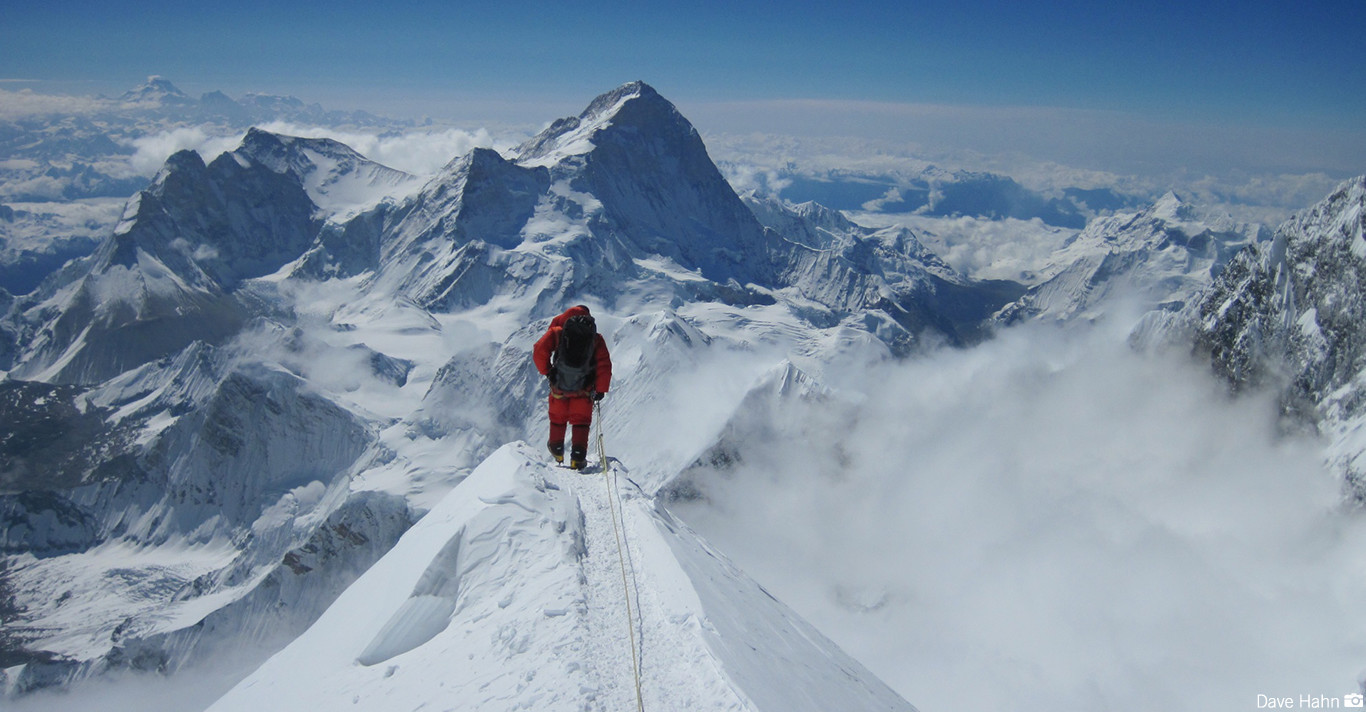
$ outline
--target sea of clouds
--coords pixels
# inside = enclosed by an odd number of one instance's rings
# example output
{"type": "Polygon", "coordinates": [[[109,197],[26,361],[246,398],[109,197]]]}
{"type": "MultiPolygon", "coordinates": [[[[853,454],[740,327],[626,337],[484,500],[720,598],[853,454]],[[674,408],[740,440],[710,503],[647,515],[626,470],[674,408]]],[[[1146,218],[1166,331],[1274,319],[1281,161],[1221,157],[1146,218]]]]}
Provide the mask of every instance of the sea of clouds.
{"type": "Polygon", "coordinates": [[[705,136],[709,150],[736,191],[780,196],[795,175],[824,180],[840,174],[896,180],[959,170],[991,173],[1008,177],[1047,198],[1061,197],[1068,188],[1088,190],[1107,189],[1142,203],[1154,201],[1168,191],[1175,191],[1208,220],[1227,215],[1239,221],[1276,225],[1327,196],[1350,173],[1312,170],[1279,170],[1267,167],[1251,168],[1212,164],[1202,170],[1186,166],[1129,166],[1125,169],[1092,167],[1079,162],[1049,158],[1027,152],[1023,145],[1017,150],[984,151],[964,147],[894,139],[845,136],[801,136],[755,132],[742,134],[718,132],[705,136]]]}

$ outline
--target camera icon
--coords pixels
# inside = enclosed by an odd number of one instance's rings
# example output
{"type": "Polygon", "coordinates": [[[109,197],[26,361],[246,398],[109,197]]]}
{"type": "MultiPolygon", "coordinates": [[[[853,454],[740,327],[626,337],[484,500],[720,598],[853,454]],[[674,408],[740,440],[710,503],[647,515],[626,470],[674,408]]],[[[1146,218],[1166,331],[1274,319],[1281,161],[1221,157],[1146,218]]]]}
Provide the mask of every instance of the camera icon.
{"type": "Polygon", "coordinates": [[[1343,706],[1346,708],[1361,708],[1366,707],[1366,700],[1361,693],[1345,694],[1343,700],[1343,706]]]}

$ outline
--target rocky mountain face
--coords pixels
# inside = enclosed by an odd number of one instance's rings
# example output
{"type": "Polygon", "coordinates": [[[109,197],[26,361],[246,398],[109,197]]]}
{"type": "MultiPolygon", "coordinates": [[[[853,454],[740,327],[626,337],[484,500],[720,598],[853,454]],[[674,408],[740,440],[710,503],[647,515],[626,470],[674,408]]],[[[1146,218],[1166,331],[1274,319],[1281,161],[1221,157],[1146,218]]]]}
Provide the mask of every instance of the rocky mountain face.
{"type": "Polygon", "coordinates": [[[1002,281],[973,281],[960,274],[922,244],[911,230],[898,226],[874,230],[857,225],[838,212],[812,202],[789,207],[777,201],[749,198],[748,203],[757,218],[786,241],[787,258],[781,278],[784,292],[822,305],[825,318],[835,322],[847,314],[874,309],[887,317],[886,326],[877,333],[901,354],[914,347],[915,335],[929,333],[959,346],[983,338],[985,325],[992,312],[1024,291],[1018,284],[1002,281]]]}
{"type": "Polygon", "coordinates": [[[194,150],[173,154],[152,184],[127,203],[121,222],[91,257],[73,264],[22,300],[7,321],[15,343],[24,342],[24,352],[14,354],[14,377],[66,383],[94,384],[149,361],[171,355],[195,341],[218,345],[237,333],[252,316],[270,310],[243,283],[269,275],[299,258],[319,241],[325,222],[407,190],[418,179],[370,161],[333,140],[283,137],[252,129],[239,148],[206,164],[194,150]]]}
{"type": "Polygon", "coordinates": [[[632,286],[651,285],[686,295],[697,289],[750,301],[765,299],[745,286],[774,284],[779,240],[765,232],[712,164],[695,130],[670,103],[645,84],[634,83],[598,98],[579,116],[560,120],[505,158],[490,150],[477,150],[455,162],[412,201],[394,211],[392,222],[381,227],[381,249],[375,279],[380,288],[441,311],[470,307],[504,295],[539,294],[538,316],[547,315],[565,302],[592,296],[610,303],[633,293],[632,286]]]}
{"type": "Polygon", "coordinates": [[[278,135],[254,128],[248,130],[237,152],[278,174],[288,175],[302,187],[324,216],[338,222],[374,207],[384,199],[404,195],[414,189],[419,179],[415,176],[371,161],[344,144],[331,139],[312,139],[278,135]]]}
{"type": "Polygon", "coordinates": [[[1280,226],[1272,240],[1242,250],[1207,290],[1184,311],[1182,325],[1193,333],[1198,352],[1205,354],[1236,390],[1267,387],[1279,390],[1284,412],[1300,423],[1321,429],[1334,440],[1334,458],[1359,498],[1366,498],[1366,445],[1356,432],[1366,415],[1362,386],[1366,377],[1366,315],[1361,286],[1366,270],[1366,178],[1356,178],[1341,185],[1327,199],[1280,226]]]}
{"type": "MultiPolygon", "coordinates": [[[[348,473],[380,456],[371,419],[318,392],[301,373],[303,338],[271,316],[289,321],[268,277],[306,253],[335,211],[318,206],[349,190],[368,199],[413,179],[370,162],[340,144],[251,132],[240,148],[206,165],[194,151],[175,154],[150,186],[130,201],[117,228],[96,251],[12,305],[3,327],[14,345],[2,409],[8,435],[0,445],[0,542],[11,559],[0,587],[14,614],[7,620],[6,659],[18,666],[6,681],[11,691],[58,685],[114,667],[171,670],[243,639],[278,646],[309,623],[343,587],[397,539],[415,517],[404,497],[378,492],[348,494],[348,473]],[[102,565],[80,566],[110,548],[126,552],[102,565]],[[64,581],[63,597],[51,597],[51,577],[64,581]],[[126,573],[115,586],[106,565],[126,573]],[[277,350],[283,357],[266,358],[257,349],[277,350]],[[249,346],[239,340],[245,329],[255,336],[249,346]],[[74,613],[93,605],[97,613],[74,613]]],[[[347,348],[362,377],[402,383],[409,367],[380,353],[347,348]]]]}
{"type": "Polygon", "coordinates": [[[7,436],[0,444],[5,466],[0,475],[0,541],[8,561],[0,589],[12,613],[6,620],[7,689],[12,693],[68,682],[112,668],[172,671],[226,645],[284,643],[287,631],[300,632],[347,583],[390,547],[415,518],[403,497],[379,493],[348,494],[346,474],[377,457],[371,424],[317,393],[301,378],[281,367],[233,357],[200,341],[171,358],[144,365],[92,388],[10,380],[4,383],[7,436]]]}
{"type": "Polygon", "coordinates": [[[310,245],[321,223],[314,217],[316,208],[297,180],[275,171],[241,153],[224,154],[207,166],[195,151],[174,154],[152,185],[127,205],[123,221],[94,255],[46,284],[18,306],[13,321],[25,348],[13,369],[13,377],[54,382],[93,384],[176,352],[197,341],[217,344],[236,333],[250,316],[250,310],[233,295],[244,280],[267,275],[298,256],[310,245]]]}

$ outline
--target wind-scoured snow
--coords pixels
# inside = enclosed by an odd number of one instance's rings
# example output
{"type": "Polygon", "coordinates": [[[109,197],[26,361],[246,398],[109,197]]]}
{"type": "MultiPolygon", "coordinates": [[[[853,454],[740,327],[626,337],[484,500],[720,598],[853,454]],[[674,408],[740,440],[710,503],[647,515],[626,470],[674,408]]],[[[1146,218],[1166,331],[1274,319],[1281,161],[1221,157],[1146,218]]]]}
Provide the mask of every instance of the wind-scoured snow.
{"type": "Polygon", "coordinates": [[[634,708],[636,691],[630,637],[634,625],[641,669],[641,692],[646,709],[774,710],[824,712],[831,709],[912,710],[908,704],[742,573],[621,475],[621,524],[629,550],[628,586],[623,584],[607,476],[559,469],[526,445],[512,444],[497,451],[398,542],[393,550],[346,591],[312,628],[209,708],[215,711],[306,708],[380,710],[435,708],[452,709],[616,710],[634,708]],[[627,621],[627,595],[635,617],[627,621]]]}

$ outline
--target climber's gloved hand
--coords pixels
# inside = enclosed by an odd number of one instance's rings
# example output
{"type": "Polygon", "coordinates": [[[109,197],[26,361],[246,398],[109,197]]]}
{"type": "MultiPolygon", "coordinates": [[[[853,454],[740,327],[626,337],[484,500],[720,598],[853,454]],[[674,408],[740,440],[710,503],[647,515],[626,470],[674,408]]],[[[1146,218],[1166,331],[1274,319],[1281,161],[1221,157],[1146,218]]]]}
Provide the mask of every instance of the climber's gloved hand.
{"type": "Polygon", "coordinates": [[[606,393],[598,392],[594,392],[592,395],[592,399],[595,401],[601,401],[604,397],[606,393]]]}
{"type": "Polygon", "coordinates": [[[552,365],[547,372],[546,375],[547,380],[553,385],[556,382],[558,373],[557,374],[557,369],[552,365]]]}

